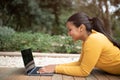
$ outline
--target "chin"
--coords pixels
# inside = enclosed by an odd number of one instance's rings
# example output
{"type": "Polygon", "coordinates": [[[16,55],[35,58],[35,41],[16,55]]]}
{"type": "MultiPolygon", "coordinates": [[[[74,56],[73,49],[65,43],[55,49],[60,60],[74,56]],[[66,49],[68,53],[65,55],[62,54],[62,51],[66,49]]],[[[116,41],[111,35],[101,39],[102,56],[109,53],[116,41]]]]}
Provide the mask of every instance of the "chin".
{"type": "Polygon", "coordinates": [[[72,37],[73,41],[77,41],[80,40],[80,39],[72,37]]]}
{"type": "Polygon", "coordinates": [[[73,39],[74,42],[80,40],[78,39],[73,39]]]}

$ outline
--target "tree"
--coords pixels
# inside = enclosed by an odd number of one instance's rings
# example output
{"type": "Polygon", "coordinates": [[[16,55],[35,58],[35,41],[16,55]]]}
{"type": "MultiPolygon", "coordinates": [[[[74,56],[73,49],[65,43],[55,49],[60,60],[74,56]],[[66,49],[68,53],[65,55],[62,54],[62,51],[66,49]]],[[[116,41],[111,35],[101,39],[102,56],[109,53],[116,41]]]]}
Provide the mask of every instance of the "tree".
{"type": "Polygon", "coordinates": [[[1,19],[3,23],[2,22],[3,27],[4,25],[7,26],[12,26],[15,30],[20,31],[22,31],[26,29],[30,30],[31,28],[34,31],[38,30],[43,31],[44,29],[44,32],[50,30],[48,31],[52,30],[53,34],[60,34],[61,30],[60,32],[60,21],[59,17],[61,14],[61,12],[64,8],[64,10],[71,6],[70,4],[70,0],[54,0],[54,3],[53,0],[45,1],[47,0],[8,0],[10,1],[6,0],[1,0],[0,5],[1,3],[0,7],[1,15],[1,19]]]}
{"type": "Polygon", "coordinates": [[[120,9],[119,5],[120,1],[118,0],[90,0],[92,1],[84,0],[0,0],[0,19],[1,17],[0,23],[1,25],[10,26],[16,30],[19,31],[23,31],[30,30],[34,32],[38,31],[43,32],[45,32],[55,34],[63,34],[65,30],[65,22],[70,15],[74,12],[74,13],[80,11],[86,12],[88,15],[93,16],[97,16],[102,18],[105,24],[105,29],[106,29],[108,33],[112,33],[111,27],[112,29],[112,25],[111,23],[114,18],[115,20],[117,16],[117,22],[120,18],[120,9]],[[110,13],[109,8],[110,5],[115,6],[116,10],[112,13],[110,13]]]}
{"type": "Polygon", "coordinates": [[[39,4],[40,8],[50,11],[54,16],[54,20],[52,29],[50,30],[52,30],[52,34],[61,34],[62,33],[61,29],[62,31],[60,24],[61,26],[60,21],[60,16],[62,13],[62,11],[67,10],[69,10],[72,6],[72,0],[48,0],[50,1],[44,0],[37,0],[39,4]]]}

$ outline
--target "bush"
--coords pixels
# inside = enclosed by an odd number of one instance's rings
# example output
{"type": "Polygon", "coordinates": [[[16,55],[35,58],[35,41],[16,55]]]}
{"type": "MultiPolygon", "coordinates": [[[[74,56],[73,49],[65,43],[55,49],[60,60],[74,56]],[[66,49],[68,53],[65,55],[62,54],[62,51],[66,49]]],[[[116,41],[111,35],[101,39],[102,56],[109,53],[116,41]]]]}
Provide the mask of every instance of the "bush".
{"type": "MultiPolygon", "coordinates": [[[[19,33],[17,32],[7,41],[8,42],[4,41],[5,44],[11,44],[6,47],[4,47],[3,48],[4,44],[1,49],[0,47],[0,50],[5,51],[5,50],[8,51],[15,51],[19,50],[19,51],[23,49],[30,48],[32,48],[33,51],[42,52],[50,52],[65,53],[78,53],[79,50],[80,52],[80,47],[77,47],[81,45],[80,41],[76,42],[78,43],[73,43],[72,39],[71,38],[67,36],[63,36],[57,35],[52,36],[48,34],[37,33],[23,32],[25,33],[21,32],[19,33]]],[[[6,38],[8,38],[7,36],[6,38]]]]}
{"type": "Polygon", "coordinates": [[[60,53],[58,52],[65,53],[78,53],[79,52],[81,48],[77,46],[81,46],[81,42],[79,41],[75,43],[73,43],[72,39],[70,37],[66,36],[53,36],[53,43],[52,43],[55,48],[55,50],[53,51],[60,53]]]}
{"type": "Polygon", "coordinates": [[[7,50],[11,49],[9,48],[11,44],[12,43],[10,43],[15,32],[12,28],[6,27],[1,27],[0,25],[0,50],[4,50],[3,51],[7,49],[7,50]]]}

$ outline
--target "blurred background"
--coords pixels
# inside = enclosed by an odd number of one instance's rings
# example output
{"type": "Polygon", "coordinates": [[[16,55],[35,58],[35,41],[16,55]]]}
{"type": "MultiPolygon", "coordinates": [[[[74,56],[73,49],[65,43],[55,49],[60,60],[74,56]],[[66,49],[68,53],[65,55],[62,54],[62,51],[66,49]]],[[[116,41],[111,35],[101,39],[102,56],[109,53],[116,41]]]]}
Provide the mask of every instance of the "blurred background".
{"type": "Polygon", "coordinates": [[[78,53],[79,50],[80,52],[81,46],[81,42],[79,41],[75,43],[72,42],[71,38],[67,36],[67,31],[65,25],[67,19],[74,13],[79,12],[83,12],[87,13],[90,17],[100,17],[103,21],[105,26],[104,26],[108,33],[115,39],[120,43],[120,0],[0,0],[0,51],[16,51],[27,48],[32,48],[34,52],[35,51],[40,52],[49,52],[68,53],[78,53]]]}

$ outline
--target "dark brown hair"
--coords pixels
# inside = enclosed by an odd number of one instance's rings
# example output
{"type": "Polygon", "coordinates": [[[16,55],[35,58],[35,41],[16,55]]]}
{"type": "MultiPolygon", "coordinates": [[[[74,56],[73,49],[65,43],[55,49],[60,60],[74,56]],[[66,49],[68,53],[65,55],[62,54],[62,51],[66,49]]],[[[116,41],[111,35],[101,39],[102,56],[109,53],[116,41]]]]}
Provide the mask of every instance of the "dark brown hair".
{"type": "Polygon", "coordinates": [[[102,22],[99,18],[95,17],[94,18],[90,18],[84,13],[82,12],[78,12],[80,13],[76,13],[71,16],[67,21],[68,22],[69,21],[73,23],[76,27],[78,27],[82,24],[84,24],[86,26],[86,30],[89,32],[93,31],[91,30],[93,29],[99,32],[104,34],[112,43],[120,49],[120,44],[118,43],[105,31],[104,26],[102,22]]]}

